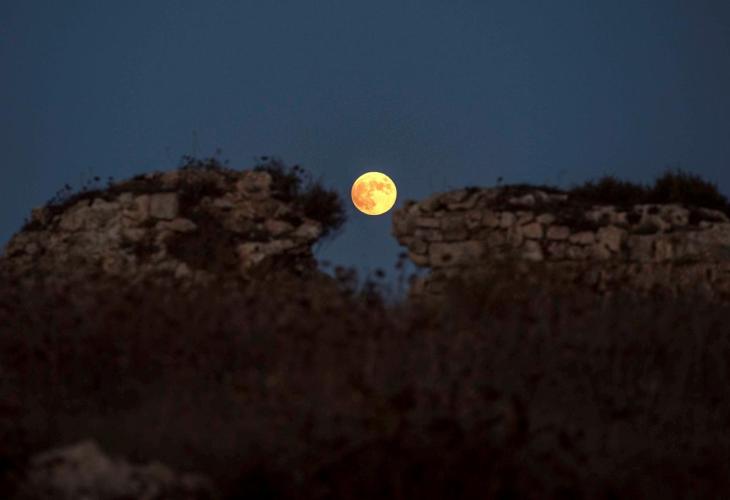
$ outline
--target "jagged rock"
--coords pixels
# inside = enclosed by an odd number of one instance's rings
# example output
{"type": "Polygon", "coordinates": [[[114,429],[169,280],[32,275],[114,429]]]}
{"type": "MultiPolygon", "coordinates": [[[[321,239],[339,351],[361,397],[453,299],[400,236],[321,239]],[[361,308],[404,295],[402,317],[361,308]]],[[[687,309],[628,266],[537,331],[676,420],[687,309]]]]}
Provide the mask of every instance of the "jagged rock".
{"type": "Polygon", "coordinates": [[[547,251],[549,258],[556,260],[563,260],[566,256],[567,245],[565,243],[556,241],[552,241],[547,244],[547,251]]]}
{"type": "Polygon", "coordinates": [[[472,263],[479,260],[483,256],[484,248],[483,243],[479,241],[466,241],[457,243],[433,243],[430,245],[429,260],[430,265],[434,267],[441,267],[461,265],[472,263]]]}
{"type": "Polygon", "coordinates": [[[525,206],[529,207],[534,206],[536,202],[536,198],[534,194],[525,194],[525,195],[517,197],[510,198],[509,203],[515,206],[525,206]]]}
{"type": "MultiPolygon", "coordinates": [[[[288,233],[293,230],[293,226],[287,222],[279,220],[273,219],[267,219],[264,224],[264,228],[274,237],[277,237],[288,233]]],[[[313,227],[310,234],[315,234],[315,230],[313,227]]]]}
{"type": "Polygon", "coordinates": [[[413,263],[420,267],[427,267],[430,261],[428,255],[418,253],[410,252],[407,254],[413,263]]]}
{"type": "Polygon", "coordinates": [[[159,230],[166,230],[174,232],[189,232],[197,230],[197,225],[189,219],[181,218],[176,218],[170,221],[163,220],[157,223],[155,227],[159,230]]]}
{"type": "Polygon", "coordinates": [[[408,246],[411,251],[417,254],[423,254],[427,253],[428,248],[428,244],[423,240],[417,238],[413,238],[408,246]]]}
{"type": "Polygon", "coordinates": [[[534,240],[527,240],[524,245],[522,255],[524,259],[532,261],[542,261],[544,257],[543,254],[542,248],[538,242],[534,240]]]}
{"type": "Polygon", "coordinates": [[[424,229],[420,228],[415,230],[413,233],[415,237],[429,242],[434,241],[443,241],[443,235],[437,228],[429,229],[424,229]]]}
{"type": "Polygon", "coordinates": [[[547,213],[542,213],[544,214],[541,214],[536,217],[536,221],[541,224],[544,225],[548,226],[553,223],[556,219],[555,215],[547,213]]]}
{"type": "Polygon", "coordinates": [[[149,212],[151,217],[159,219],[173,219],[177,216],[179,207],[178,197],[176,193],[160,193],[149,196],[149,212]]]}
{"type": "Polygon", "coordinates": [[[590,245],[594,243],[596,237],[594,233],[589,231],[583,231],[572,234],[568,239],[572,243],[582,245],[590,245]]]}
{"type": "Polygon", "coordinates": [[[516,215],[511,212],[502,212],[500,218],[500,226],[504,228],[510,227],[514,225],[516,221],[516,215]]]}
{"type": "Polygon", "coordinates": [[[565,240],[569,238],[570,234],[570,229],[566,226],[549,226],[547,232],[547,238],[551,240],[565,240]]]}
{"type": "Polygon", "coordinates": [[[537,222],[534,222],[521,227],[521,231],[525,238],[532,239],[541,239],[544,233],[543,228],[541,224],[537,222]]]}
{"type": "Polygon", "coordinates": [[[500,218],[497,214],[490,210],[488,210],[483,213],[482,224],[483,226],[490,227],[494,228],[500,226],[501,222],[500,218]]]}
{"type": "Polygon", "coordinates": [[[534,213],[530,211],[518,211],[516,214],[516,224],[521,226],[526,224],[530,222],[534,219],[534,213]]]}
{"type": "Polygon", "coordinates": [[[419,217],[415,219],[415,226],[422,228],[437,228],[441,227],[441,220],[437,218],[429,217],[419,217]]]}
{"type": "Polygon", "coordinates": [[[154,462],[144,465],[132,465],[123,460],[110,458],[92,441],[84,441],[73,445],[40,453],[31,458],[22,482],[18,488],[18,498],[58,500],[114,500],[131,499],[146,500],[175,500],[214,499],[217,494],[210,480],[201,475],[177,473],[162,463],[154,462]]]}
{"type": "Polygon", "coordinates": [[[482,222],[482,217],[483,215],[481,211],[477,210],[471,210],[465,214],[464,221],[465,225],[467,229],[472,230],[481,226],[482,222]]]}
{"type": "Polygon", "coordinates": [[[614,252],[619,252],[622,244],[626,236],[626,231],[612,225],[599,228],[596,237],[597,241],[602,244],[610,250],[614,252]]]}
{"type": "Polygon", "coordinates": [[[201,276],[207,279],[216,276],[228,278],[245,277],[254,264],[270,256],[289,254],[301,257],[300,262],[311,261],[310,271],[314,271],[316,263],[311,256],[311,246],[323,233],[322,224],[309,218],[289,201],[281,201],[271,189],[271,176],[268,172],[182,169],[178,171],[151,173],[112,185],[104,191],[95,191],[86,197],[81,193],[63,205],[53,205],[34,209],[28,225],[10,239],[0,260],[0,274],[24,280],[47,279],[64,279],[72,275],[101,272],[114,275],[134,282],[151,277],[169,277],[190,285],[201,276]],[[247,243],[254,245],[256,250],[243,246],[247,243]],[[216,259],[212,256],[231,256],[216,259]]]}

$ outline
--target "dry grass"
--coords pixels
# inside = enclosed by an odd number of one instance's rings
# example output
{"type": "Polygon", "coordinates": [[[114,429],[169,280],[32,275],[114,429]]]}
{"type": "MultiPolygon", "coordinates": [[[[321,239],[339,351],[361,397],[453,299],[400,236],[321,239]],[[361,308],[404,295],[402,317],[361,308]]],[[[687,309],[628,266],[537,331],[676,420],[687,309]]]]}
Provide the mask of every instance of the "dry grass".
{"type": "Polygon", "coordinates": [[[121,292],[115,282],[75,283],[63,288],[18,289],[12,282],[0,285],[0,464],[9,478],[31,452],[91,436],[113,453],[141,461],[160,459],[178,468],[211,473],[229,498],[366,499],[455,498],[716,498],[730,494],[727,380],[730,376],[730,341],[727,334],[729,309],[688,299],[636,301],[620,297],[604,303],[586,295],[552,290],[537,282],[528,287],[493,280],[451,287],[446,301],[429,305],[384,300],[373,281],[361,283],[341,269],[341,283],[275,280],[245,288],[225,288],[218,283],[186,295],[165,285],[148,284],[121,292]]]}

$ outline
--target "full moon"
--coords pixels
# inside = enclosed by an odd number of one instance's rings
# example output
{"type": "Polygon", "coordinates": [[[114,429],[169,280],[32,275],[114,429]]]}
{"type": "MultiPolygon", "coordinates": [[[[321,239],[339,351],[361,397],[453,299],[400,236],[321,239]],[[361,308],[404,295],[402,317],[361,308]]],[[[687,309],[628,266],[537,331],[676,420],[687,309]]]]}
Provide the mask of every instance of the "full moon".
{"type": "Polygon", "coordinates": [[[395,184],[388,175],[378,172],[367,172],[358,177],[352,185],[351,194],[353,204],[362,212],[368,215],[380,215],[390,210],[396,201],[397,191],[395,184]]]}

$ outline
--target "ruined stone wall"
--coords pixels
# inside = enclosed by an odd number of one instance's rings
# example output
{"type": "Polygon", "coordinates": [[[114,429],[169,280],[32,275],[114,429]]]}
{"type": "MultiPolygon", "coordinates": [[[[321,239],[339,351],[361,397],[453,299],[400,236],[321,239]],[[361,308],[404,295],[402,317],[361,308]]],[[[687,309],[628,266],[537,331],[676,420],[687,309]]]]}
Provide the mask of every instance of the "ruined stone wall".
{"type": "Polygon", "coordinates": [[[408,251],[408,256],[416,265],[431,269],[431,274],[414,284],[413,293],[440,293],[446,280],[456,275],[467,276],[477,269],[509,256],[529,262],[543,262],[545,267],[569,274],[572,282],[585,284],[599,291],[622,287],[645,291],[659,288],[677,293],[698,288],[711,295],[725,295],[730,289],[730,222],[724,213],[710,209],[673,204],[614,206],[589,204],[570,199],[567,193],[555,190],[550,191],[527,187],[506,186],[494,188],[471,188],[436,194],[420,202],[411,201],[393,213],[392,233],[408,251]]]}
{"type": "Polygon", "coordinates": [[[310,247],[321,235],[321,224],[306,217],[286,200],[281,199],[273,189],[271,175],[265,172],[218,169],[181,169],[143,175],[98,191],[83,193],[59,205],[50,204],[33,210],[31,218],[23,229],[12,237],[0,258],[0,274],[16,278],[31,279],[91,272],[101,272],[133,281],[154,275],[164,276],[186,282],[204,281],[214,275],[245,276],[266,258],[290,257],[295,266],[315,267],[310,247]]]}

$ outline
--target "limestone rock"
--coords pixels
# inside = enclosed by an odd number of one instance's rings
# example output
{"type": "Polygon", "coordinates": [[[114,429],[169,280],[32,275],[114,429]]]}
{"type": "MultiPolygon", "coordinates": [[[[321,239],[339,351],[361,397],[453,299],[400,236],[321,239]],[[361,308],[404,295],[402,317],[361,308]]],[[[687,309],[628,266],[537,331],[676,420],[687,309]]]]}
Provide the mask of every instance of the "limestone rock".
{"type": "Polygon", "coordinates": [[[524,225],[534,220],[534,213],[530,211],[518,211],[516,214],[516,225],[524,225]]]}
{"type": "Polygon", "coordinates": [[[488,210],[483,213],[482,222],[483,226],[495,228],[501,225],[501,220],[499,216],[494,212],[490,210],[488,210]]]}
{"type": "Polygon", "coordinates": [[[566,226],[549,226],[547,232],[547,238],[551,240],[566,240],[570,235],[570,229],[566,226]]]}
{"type": "Polygon", "coordinates": [[[178,197],[176,193],[158,193],[149,197],[149,212],[151,217],[159,219],[173,219],[177,216],[179,208],[178,197]]]}
{"type": "Polygon", "coordinates": [[[511,212],[502,212],[500,216],[500,226],[504,228],[508,228],[516,223],[516,215],[511,212]]]}
{"type": "Polygon", "coordinates": [[[548,213],[544,213],[542,214],[541,214],[536,217],[536,221],[543,225],[549,225],[556,221],[556,216],[552,214],[548,213]]]}
{"type": "Polygon", "coordinates": [[[431,272],[419,289],[424,293],[436,293],[443,288],[442,280],[453,275],[470,275],[472,271],[509,255],[520,257],[523,262],[544,260],[547,267],[562,269],[568,282],[586,284],[603,293],[620,284],[638,290],[649,290],[655,285],[674,291],[702,287],[713,293],[727,290],[730,297],[730,222],[724,213],[702,208],[689,208],[676,204],[639,204],[631,206],[596,205],[586,206],[579,200],[570,200],[566,193],[552,193],[520,186],[504,191],[507,187],[434,194],[422,202],[408,204],[408,213],[418,214],[420,224],[397,223],[394,213],[394,236],[409,249],[409,256],[420,266],[431,267],[431,272]]]}
{"type": "Polygon", "coordinates": [[[589,231],[581,231],[571,235],[568,240],[572,243],[582,245],[590,245],[594,243],[596,238],[594,233],[589,231]]]}
{"type": "Polygon", "coordinates": [[[544,233],[543,228],[541,224],[537,222],[534,222],[527,225],[522,226],[521,230],[525,238],[532,239],[541,239],[544,233]]]}
{"type": "Polygon", "coordinates": [[[84,441],[73,445],[43,452],[32,457],[19,487],[19,497],[43,499],[73,499],[116,500],[124,498],[165,500],[202,499],[214,499],[216,492],[210,480],[204,476],[192,474],[179,474],[162,463],[154,462],[143,465],[132,465],[123,460],[110,458],[92,441],[84,441]]]}
{"type": "MultiPolygon", "coordinates": [[[[68,206],[53,205],[35,209],[27,226],[11,238],[0,258],[0,273],[29,281],[36,278],[58,280],[101,272],[121,277],[131,282],[165,276],[192,285],[199,280],[213,279],[216,275],[227,278],[246,273],[252,263],[277,254],[296,254],[300,263],[311,257],[311,245],[322,235],[322,224],[306,217],[296,205],[272,197],[270,175],[266,172],[182,169],[178,171],[147,174],[112,186],[106,191],[91,193],[68,206]],[[219,261],[201,256],[210,255],[210,247],[215,247],[218,256],[232,256],[219,261]],[[238,246],[251,243],[254,248],[238,252],[238,246]]],[[[398,230],[410,229],[407,224],[398,230]]]]}
{"type": "Polygon", "coordinates": [[[524,195],[510,198],[509,203],[515,206],[524,206],[531,207],[535,205],[536,201],[534,194],[526,194],[524,195]]]}
{"type": "Polygon", "coordinates": [[[319,237],[322,233],[322,229],[321,224],[313,221],[308,221],[297,227],[295,231],[292,233],[295,238],[297,238],[309,241],[313,241],[319,237]]]}
{"type": "Polygon", "coordinates": [[[484,250],[484,246],[482,242],[478,241],[465,241],[457,243],[432,243],[430,246],[430,265],[434,267],[441,267],[461,265],[476,262],[482,258],[484,250]]]}
{"type": "Polygon", "coordinates": [[[598,229],[596,238],[598,242],[604,245],[613,252],[619,252],[622,244],[626,236],[626,231],[615,226],[609,225],[598,229]]]}
{"type": "MultiPolygon", "coordinates": [[[[264,224],[264,228],[273,236],[276,237],[283,235],[293,230],[293,226],[287,222],[281,220],[273,219],[267,219],[264,224]]],[[[320,234],[312,229],[310,234],[316,234],[315,238],[320,234]]]]}
{"type": "Polygon", "coordinates": [[[522,255],[524,259],[532,261],[540,261],[544,259],[542,248],[538,242],[533,240],[526,241],[524,246],[522,255]]]}
{"type": "Polygon", "coordinates": [[[422,228],[437,228],[441,227],[441,220],[437,218],[431,217],[419,217],[415,219],[415,226],[422,228]]]}

